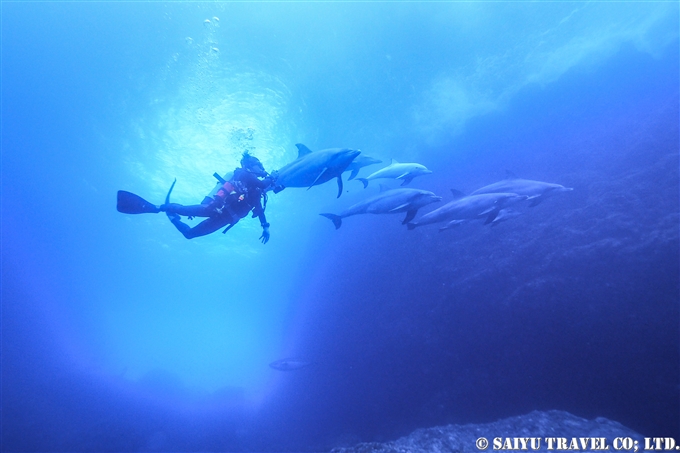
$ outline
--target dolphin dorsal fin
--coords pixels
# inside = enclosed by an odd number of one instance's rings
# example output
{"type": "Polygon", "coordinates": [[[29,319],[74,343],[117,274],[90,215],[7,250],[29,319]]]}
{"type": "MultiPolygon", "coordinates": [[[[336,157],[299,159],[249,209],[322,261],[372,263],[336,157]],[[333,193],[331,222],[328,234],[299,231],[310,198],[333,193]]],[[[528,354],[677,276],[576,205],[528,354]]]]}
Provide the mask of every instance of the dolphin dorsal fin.
{"type": "Polygon", "coordinates": [[[454,189],[450,189],[454,200],[457,199],[465,197],[466,195],[462,192],[458,190],[454,189]]]}
{"type": "Polygon", "coordinates": [[[295,145],[298,149],[298,159],[312,153],[312,151],[307,147],[303,144],[299,143],[295,145]]]}
{"type": "Polygon", "coordinates": [[[505,174],[506,172],[506,176],[505,179],[510,180],[520,179],[511,171],[506,169],[505,174]]]}
{"type": "Polygon", "coordinates": [[[389,166],[390,165],[395,165],[401,163],[396,160],[397,159],[391,158],[389,166]]]}
{"type": "Polygon", "coordinates": [[[380,184],[379,186],[380,190],[381,193],[390,190],[392,190],[392,188],[384,184],[380,184]]]}

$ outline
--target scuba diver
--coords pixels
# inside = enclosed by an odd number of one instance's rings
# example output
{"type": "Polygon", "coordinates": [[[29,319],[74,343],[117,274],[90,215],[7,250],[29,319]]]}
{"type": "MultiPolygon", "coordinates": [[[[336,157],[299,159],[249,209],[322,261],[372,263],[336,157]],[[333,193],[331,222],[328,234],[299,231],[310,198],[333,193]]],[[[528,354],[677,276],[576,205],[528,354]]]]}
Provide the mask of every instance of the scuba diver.
{"type": "Polygon", "coordinates": [[[266,245],[270,237],[269,228],[270,224],[266,222],[265,211],[267,200],[266,191],[272,189],[275,178],[268,174],[259,160],[245,151],[240,162],[241,168],[235,169],[232,177],[227,181],[215,174],[222,184],[213,196],[205,197],[201,204],[188,206],[169,202],[170,195],[174,187],[176,179],[173,183],[166,197],[165,203],[159,206],[152,204],[135,194],[124,191],[118,191],[117,210],[123,213],[132,214],[165,212],[175,227],[188,239],[206,235],[214,232],[226,226],[224,234],[241,219],[247,216],[249,212],[253,211],[252,218],[258,217],[260,221],[263,231],[259,239],[266,245]],[[208,217],[193,228],[182,222],[180,216],[197,217],[208,217]]]}

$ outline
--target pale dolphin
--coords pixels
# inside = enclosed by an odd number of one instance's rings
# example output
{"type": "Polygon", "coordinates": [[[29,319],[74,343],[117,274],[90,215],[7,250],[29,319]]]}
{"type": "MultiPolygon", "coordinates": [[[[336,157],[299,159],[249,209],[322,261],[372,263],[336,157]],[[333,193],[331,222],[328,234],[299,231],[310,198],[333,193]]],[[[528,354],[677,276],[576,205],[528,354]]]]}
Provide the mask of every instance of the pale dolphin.
{"type": "MultiPolygon", "coordinates": [[[[490,224],[492,227],[497,225],[502,222],[518,216],[522,214],[521,212],[515,210],[510,208],[501,209],[493,220],[490,224]]],[[[462,224],[471,220],[472,219],[466,220],[453,220],[448,223],[443,227],[439,228],[439,232],[456,227],[462,224]]]]}
{"type": "Polygon", "coordinates": [[[560,193],[571,191],[574,188],[567,188],[562,185],[518,178],[511,173],[507,171],[507,178],[501,181],[483,187],[471,193],[473,195],[492,193],[515,193],[519,195],[526,195],[530,201],[530,207],[534,207],[545,199],[560,193]]]}
{"type": "Polygon", "coordinates": [[[365,189],[368,185],[368,182],[372,180],[381,178],[403,180],[402,186],[408,184],[415,177],[433,173],[423,165],[416,163],[400,163],[393,159],[392,158],[390,165],[379,170],[364,178],[355,178],[362,182],[365,189]]]}
{"type": "Polygon", "coordinates": [[[352,171],[348,179],[348,180],[352,180],[357,176],[360,169],[367,166],[382,163],[382,161],[377,159],[362,155],[354,159],[350,164],[345,171],[352,171]]]}
{"type": "Polygon", "coordinates": [[[289,187],[305,187],[310,188],[336,178],[338,183],[338,198],[342,194],[343,186],[341,175],[353,160],[359,155],[361,151],[344,148],[327,149],[313,152],[302,144],[296,144],[298,151],[298,158],[280,169],[276,178],[276,185],[284,188],[289,187]]]}
{"type": "Polygon", "coordinates": [[[288,371],[300,369],[308,366],[313,364],[313,362],[299,359],[291,358],[284,359],[278,360],[268,364],[272,368],[281,371],[288,371]]]}
{"type": "Polygon", "coordinates": [[[519,195],[512,193],[502,193],[484,194],[465,196],[458,191],[452,190],[454,194],[454,200],[439,208],[424,215],[416,222],[408,223],[408,229],[411,230],[419,226],[435,223],[452,221],[473,219],[486,217],[485,224],[491,223],[496,217],[501,209],[518,202],[527,199],[527,195],[519,195]]]}
{"type": "Polygon", "coordinates": [[[353,215],[370,213],[373,214],[384,214],[406,212],[406,216],[402,223],[406,224],[416,216],[418,209],[431,203],[441,201],[441,197],[437,196],[433,193],[425,190],[407,188],[387,190],[383,190],[379,194],[362,201],[351,206],[338,215],[327,213],[319,214],[330,219],[334,224],[336,229],[340,228],[342,224],[342,219],[353,215]]]}

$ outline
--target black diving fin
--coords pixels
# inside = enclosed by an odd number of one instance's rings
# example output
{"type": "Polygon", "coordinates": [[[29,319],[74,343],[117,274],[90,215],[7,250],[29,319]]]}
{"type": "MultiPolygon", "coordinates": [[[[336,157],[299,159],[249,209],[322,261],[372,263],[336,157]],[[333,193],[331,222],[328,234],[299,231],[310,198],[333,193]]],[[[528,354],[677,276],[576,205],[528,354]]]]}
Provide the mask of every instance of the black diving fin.
{"type": "Polygon", "coordinates": [[[176,183],[176,178],[175,178],[167,194],[165,199],[165,203],[166,205],[170,203],[170,196],[173,190],[176,183]]]}
{"type": "MultiPolygon", "coordinates": [[[[157,213],[161,212],[160,207],[149,202],[136,194],[122,190],[117,191],[117,210],[122,213],[131,214],[153,213],[157,213]]],[[[168,204],[171,193],[176,183],[176,178],[172,184],[166,196],[165,203],[168,204]]]]}
{"type": "Polygon", "coordinates": [[[159,207],[151,203],[139,196],[133,193],[121,190],[119,190],[117,194],[117,210],[122,213],[131,214],[154,213],[160,212],[159,207]]]}

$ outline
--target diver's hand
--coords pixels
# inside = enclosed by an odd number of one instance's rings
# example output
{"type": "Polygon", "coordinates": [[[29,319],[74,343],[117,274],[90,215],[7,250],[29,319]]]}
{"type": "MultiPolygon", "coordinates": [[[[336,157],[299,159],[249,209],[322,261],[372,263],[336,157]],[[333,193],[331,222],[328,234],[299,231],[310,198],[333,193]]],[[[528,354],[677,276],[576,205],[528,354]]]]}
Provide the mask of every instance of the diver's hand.
{"type": "Polygon", "coordinates": [[[259,239],[260,239],[263,244],[266,244],[269,240],[270,236],[269,229],[268,227],[263,227],[263,231],[262,234],[259,239]]]}

